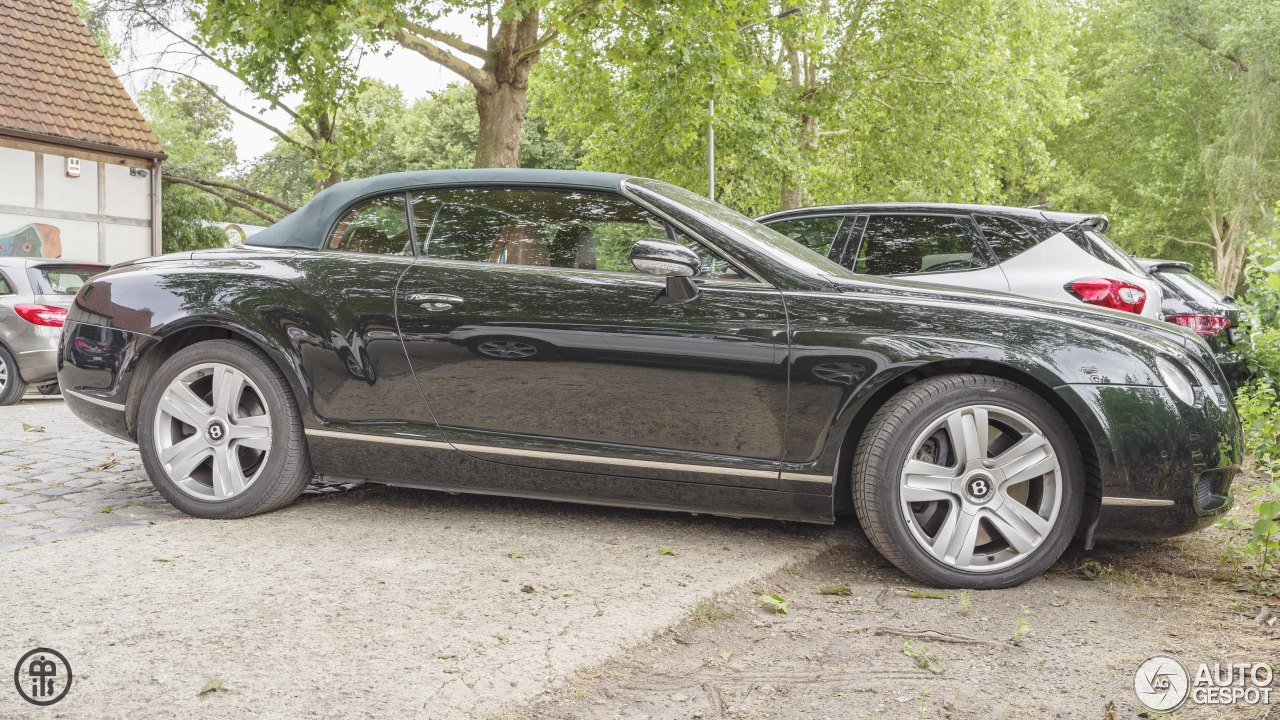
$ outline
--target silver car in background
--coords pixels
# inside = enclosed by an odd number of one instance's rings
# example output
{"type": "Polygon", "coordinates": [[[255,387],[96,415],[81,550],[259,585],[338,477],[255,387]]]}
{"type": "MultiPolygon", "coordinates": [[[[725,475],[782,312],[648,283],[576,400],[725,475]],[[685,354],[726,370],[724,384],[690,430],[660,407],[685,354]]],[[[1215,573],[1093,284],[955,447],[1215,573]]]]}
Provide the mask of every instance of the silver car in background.
{"type": "Polygon", "coordinates": [[[0,257],[0,406],[14,404],[21,399],[30,384],[49,391],[56,385],[57,369],[57,348],[67,310],[82,285],[90,278],[106,270],[108,266],[67,260],[21,257],[0,257]]]}
{"type": "Polygon", "coordinates": [[[857,273],[898,277],[921,282],[1001,291],[1045,299],[1084,303],[1162,320],[1162,287],[1139,263],[1105,236],[1108,223],[1106,216],[1055,212],[1032,208],[929,203],[886,203],[809,207],[761,216],[758,221],[808,246],[857,273]]]}

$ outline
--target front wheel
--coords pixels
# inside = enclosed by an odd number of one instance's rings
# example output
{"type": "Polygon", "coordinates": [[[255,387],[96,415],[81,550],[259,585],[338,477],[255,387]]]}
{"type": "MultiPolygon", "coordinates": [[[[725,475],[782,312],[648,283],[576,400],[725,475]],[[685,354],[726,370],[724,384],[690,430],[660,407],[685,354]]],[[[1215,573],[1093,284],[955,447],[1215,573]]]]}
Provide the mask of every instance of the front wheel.
{"type": "Polygon", "coordinates": [[[1081,515],[1084,478],[1079,450],[1068,426],[1048,403],[1026,388],[999,378],[977,375],[951,375],[921,381],[896,394],[873,417],[859,443],[853,463],[854,504],[861,524],[876,548],[899,569],[920,580],[942,587],[1001,588],[1020,584],[1044,572],[1061,555],[1073,537],[1081,515]]]}
{"type": "Polygon", "coordinates": [[[229,340],[212,340],[191,345],[172,356],[156,371],[143,398],[138,423],[138,439],[144,464],[154,485],[176,508],[196,517],[216,519],[239,518],[276,509],[295,500],[313,477],[300,417],[285,377],[269,358],[251,344],[229,340]]]}

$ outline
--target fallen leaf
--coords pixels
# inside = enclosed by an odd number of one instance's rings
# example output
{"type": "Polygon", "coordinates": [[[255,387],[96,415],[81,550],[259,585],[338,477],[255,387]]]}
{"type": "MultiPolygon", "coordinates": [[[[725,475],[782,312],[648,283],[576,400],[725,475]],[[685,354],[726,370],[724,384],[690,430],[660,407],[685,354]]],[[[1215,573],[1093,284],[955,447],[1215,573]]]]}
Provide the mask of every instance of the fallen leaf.
{"type": "Polygon", "coordinates": [[[505,555],[511,559],[524,559],[524,555],[518,552],[510,552],[505,555]]]}
{"type": "Polygon", "coordinates": [[[668,546],[662,546],[659,550],[659,556],[670,556],[674,557],[679,555],[668,546]]]}
{"type": "Polygon", "coordinates": [[[205,684],[197,695],[201,696],[214,692],[222,691],[223,687],[223,681],[219,678],[215,677],[206,682],[205,684]]]}
{"type": "Polygon", "coordinates": [[[908,597],[915,599],[936,599],[943,600],[950,599],[950,594],[937,591],[933,591],[914,589],[907,589],[908,597]]]}
{"type": "Polygon", "coordinates": [[[114,453],[109,453],[106,460],[102,464],[89,468],[90,471],[98,471],[96,472],[104,471],[116,465],[117,461],[114,453]]]}
{"type": "Polygon", "coordinates": [[[155,557],[153,561],[156,562],[167,563],[172,562],[177,558],[173,555],[164,555],[155,557]]]}
{"type": "Polygon", "coordinates": [[[523,585],[521,588],[521,592],[526,593],[534,593],[534,588],[530,585],[523,585]]]}
{"type": "Polygon", "coordinates": [[[99,511],[101,513],[112,513],[113,507],[109,505],[101,507],[99,511]]]}
{"type": "Polygon", "coordinates": [[[572,597],[579,592],[577,589],[570,589],[563,592],[561,596],[565,598],[572,597]]]}
{"type": "Polygon", "coordinates": [[[45,431],[45,427],[38,425],[34,425],[23,422],[22,427],[25,432],[44,433],[45,431]]]}
{"type": "Polygon", "coordinates": [[[730,651],[723,649],[718,649],[716,655],[722,660],[727,662],[730,658],[732,654],[730,651]]]}
{"type": "Polygon", "coordinates": [[[1280,595],[1273,594],[1266,598],[1266,603],[1271,606],[1275,607],[1280,605],[1280,595]]]}
{"type": "Polygon", "coordinates": [[[788,600],[784,597],[775,593],[774,594],[762,595],[758,596],[758,601],[763,609],[774,613],[783,615],[788,614],[788,600]]]}
{"type": "Polygon", "coordinates": [[[449,660],[457,658],[457,654],[444,654],[442,655],[437,655],[436,658],[443,660],[449,660]]]}
{"type": "Polygon", "coordinates": [[[850,586],[846,584],[837,584],[820,588],[819,593],[822,595],[849,596],[852,594],[850,586]]]}

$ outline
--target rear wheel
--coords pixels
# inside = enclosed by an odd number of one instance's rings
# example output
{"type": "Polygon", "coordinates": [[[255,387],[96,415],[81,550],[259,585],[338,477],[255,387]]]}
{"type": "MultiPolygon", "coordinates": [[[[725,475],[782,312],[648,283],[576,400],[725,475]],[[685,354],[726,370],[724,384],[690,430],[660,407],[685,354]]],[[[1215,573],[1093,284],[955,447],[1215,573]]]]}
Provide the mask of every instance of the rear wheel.
{"type": "Polygon", "coordinates": [[[254,346],[238,341],[214,340],[195,344],[176,353],[157,370],[143,398],[138,425],[138,439],[145,467],[156,488],[177,508],[201,518],[237,518],[273,510],[295,500],[314,475],[307,455],[302,423],[288,385],[278,368],[254,346]]]}
{"type": "Polygon", "coordinates": [[[999,378],[976,375],[952,375],[921,381],[894,396],[875,414],[859,443],[854,462],[854,500],[860,522],[878,550],[904,572],[920,580],[944,587],[998,588],[1017,585],[1044,572],[1064,552],[1078,525],[1082,507],[1083,473],[1079,452],[1070,429],[1053,408],[1028,389],[999,378]]]}
{"type": "Polygon", "coordinates": [[[7,348],[0,344],[0,406],[5,406],[15,404],[20,401],[27,389],[27,384],[21,376],[14,357],[7,348]]]}

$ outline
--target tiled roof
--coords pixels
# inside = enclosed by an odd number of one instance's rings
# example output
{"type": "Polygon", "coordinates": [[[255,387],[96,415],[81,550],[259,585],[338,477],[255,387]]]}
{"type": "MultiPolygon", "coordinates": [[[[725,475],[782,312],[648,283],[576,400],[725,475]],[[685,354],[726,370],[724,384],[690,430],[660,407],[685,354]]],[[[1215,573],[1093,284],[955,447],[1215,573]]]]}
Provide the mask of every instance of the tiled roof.
{"type": "Polygon", "coordinates": [[[117,147],[131,154],[157,155],[164,151],[69,0],[0,0],[0,132],[7,129],[117,147]]]}

